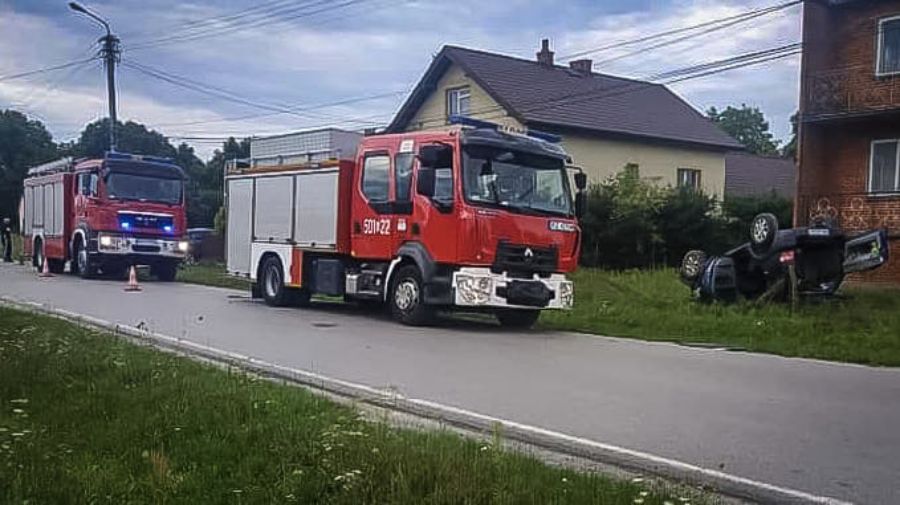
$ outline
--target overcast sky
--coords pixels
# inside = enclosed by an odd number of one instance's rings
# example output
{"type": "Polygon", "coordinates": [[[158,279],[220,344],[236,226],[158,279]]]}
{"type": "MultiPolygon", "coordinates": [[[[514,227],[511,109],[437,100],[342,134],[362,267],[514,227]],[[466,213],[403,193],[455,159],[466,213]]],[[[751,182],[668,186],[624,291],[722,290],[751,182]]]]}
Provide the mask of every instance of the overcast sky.
{"type": "MultiPolygon", "coordinates": [[[[123,60],[218,88],[220,93],[278,109],[317,107],[292,114],[281,114],[178,87],[123,66],[118,73],[119,119],[139,121],[173,138],[261,135],[327,125],[357,128],[386,124],[443,44],[461,45],[532,59],[542,37],[550,38],[557,57],[774,4],[778,1],[580,0],[552,2],[533,0],[155,0],[85,1],[85,5],[107,18],[122,40],[123,60]],[[317,106],[347,100],[353,102],[325,108],[317,106]]],[[[64,0],[0,0],[0,77],[95,55],[101,27],[68,10],[64,0]]],[[[0,108],[15,108],[43,121],[58,141],[73,139],[87,122],[106,116],[105,80],[100,62],[93,62],[24,79],[0,80],[0,108]]],[[[645,51],[599,65],[595,71],[637,77],[799,41],[800,7],[796,7],[663,48],[645,51]]],[[[778,138],[790,134],[789,117],[797,107],[799,58],[793,57],[670,86],[697,109],[745,103],[762,108],[778,138]]],[[[620,56],[634,47],[591,54],[594,62],[620,56]]],[[[208,141],[192,141],[200,156],[206,158],[217,145],[208,141]]]]}

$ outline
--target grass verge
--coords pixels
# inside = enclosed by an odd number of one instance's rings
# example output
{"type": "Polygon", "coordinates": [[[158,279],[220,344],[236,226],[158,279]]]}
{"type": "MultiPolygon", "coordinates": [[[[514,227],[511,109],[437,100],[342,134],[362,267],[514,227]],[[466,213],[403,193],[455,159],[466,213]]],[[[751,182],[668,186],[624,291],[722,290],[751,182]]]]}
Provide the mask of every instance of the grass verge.
{"type": "Polygon", "coordinates": [[[201,263],[182,265],[178,272],[176,279],[181,282],[244,290],[249,290],[251,281],[234,277],[226,274],[224,265],[220,263],[201,262],[201,263]]]}
{"type": "Polygon", "coordinates": [[[729,305],[695,303],[690,300],[688,288],[679,282],[675,270],[613,272],[583,268],[574,275],[576,290],[576,306],[571,312],[546,312],[540,320],[543,327],[641,339],[721,345],[774,354],[876,365],[900,366],[900,290],[845,287],[837,299],[803,303],[795,313],[787,305],[773,304],[758,306],[748,303],[729,305]]]}
{"type": "Polygon", "coordinates": [[[491,444],[462,438],[449,432],[415,432],[365,420],[354,410],[300,389],[205,365],[99,334],[56,319],[0,308],[0,469],[0,503],[296,503],[362,504],[449,503],[553,503],[660,504],[680,502],[642,484],[548,466],[524,455],[504,450],[499,436],[491,444]]]}

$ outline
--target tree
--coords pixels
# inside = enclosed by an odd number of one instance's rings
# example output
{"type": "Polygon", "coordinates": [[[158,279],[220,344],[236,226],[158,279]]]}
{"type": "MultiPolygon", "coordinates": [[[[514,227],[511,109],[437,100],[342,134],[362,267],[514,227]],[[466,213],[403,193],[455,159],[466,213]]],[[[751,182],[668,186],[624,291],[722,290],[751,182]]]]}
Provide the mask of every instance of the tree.
{"type": "Polygon", "coordinates": [[[707,112],[708,117],[713,121],[723,130],[747,148],[747,150],[755,154],[766,155],[778,154],[778,141],[774,139],[769,129],[769,124],[766,120],[764,114],[756,107],[752,107],[742,104],[740,108],[729,106],[721,112],[712,106],[707,112]]]}
{"type": "Polygon", "coordinates": [[[2,110],[0,114],[0,217],[9,217],[17,223],[18,205],[21,195],[23,181],[30,167],[53,160],[58,156],[57,148],[50,134],[40,121],[28,119],[24,114],[13,110],[2,110]]]}
{"type": "Polygon", "coordinates": [[[798,120],[799,112],[796,112],[789,118],[792,126],[792,135],[790,140],[782,149],[781,153],[783,157],[797,159],[797,148],[798,120]]]}
{"type": "Polygon", "coordinates": [[[250,138],[245,138],[239,141],[231,137],[222,145],[222,149],[216,149],[212,157],[207,164],[203,186],[207,192],[206,199],[207,208],[213,213],[209,221],[218,232],[224,231],[224,213],[222,209],[222,197],[224,192],[223,183],[225,164],[227,160],[250,158],[250,138]]]}

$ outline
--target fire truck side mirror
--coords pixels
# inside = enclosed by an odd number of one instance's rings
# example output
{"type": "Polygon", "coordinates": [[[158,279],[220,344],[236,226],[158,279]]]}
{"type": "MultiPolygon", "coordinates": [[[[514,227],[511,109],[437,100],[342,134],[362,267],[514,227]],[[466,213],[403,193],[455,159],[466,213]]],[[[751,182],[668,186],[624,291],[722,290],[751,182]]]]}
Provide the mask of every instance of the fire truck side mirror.
{"type": "Polygon", "coordinates": [[[416,189],[418,194],[431,198],[435,195],[435,172],[434,168],[423,166],[418,169],[416,189]]]}
{"type": "Polygon", "coordinates": [[[574,174],[574,180],[577,190],[581,191],[585,190],[587,186],[587,175],[582,172],[578,172],[574,174]]]}
{"type": "Polygon", "coordinates": [[[577,219],[582,219],[585,214],[587,205],[587,194],[583,191],[578,191],[575,196],[575,214],[577,219]]]}

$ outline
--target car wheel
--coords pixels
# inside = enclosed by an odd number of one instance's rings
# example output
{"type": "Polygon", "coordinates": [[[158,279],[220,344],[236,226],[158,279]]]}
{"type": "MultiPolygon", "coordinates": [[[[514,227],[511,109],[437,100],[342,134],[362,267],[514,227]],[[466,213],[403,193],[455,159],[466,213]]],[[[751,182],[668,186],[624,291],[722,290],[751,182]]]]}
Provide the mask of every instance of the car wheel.
{"type": "Polygon", "coordinates": [[[506,328],[517,329],[527,329],[532,327],[537,321],[540,315],[540,310],[516,309],[503,309],[495,312],[495,316],[502,326],[506,328]]]}
{"type": "Polygon", "coordinates": [[[682,260],[680,270],[679,270],[682,281],[689,285],[693,285],[696,280],[701,274],[702,268],[707,259],[707,255],[704,251],[698,250],[691,250],[686,253],[682,260]]]}
{"type": "Polygon", "coordinates": [[[259,290],[266,304],[272,306],[283,307],[290,303],[290,296],[284,284],[284,271],[280,259],[276,256],[270,256],[264,262],[257,280],[259,284],[259,290]]]}
{"type": "Polygon", "coordinates": [[[407,325],[417,326],[426,325],[433,321],[434,312],[432,308],[425,305],[423,297],[424,293],[424,285],[422,277],[417,267],[412,264],[399,269],[394,278],[390,292],[390,307],[392,315],[397,321],[407,325]]]}
{"type": "Polygon", "coordinates": [[[775,240],[779,227],[777,218],[772,213],[763,213],[756,216],[751,223],[750,230],[750,242],[752,251],[756,256],[761,256],[768,252],[775,240]]]}

